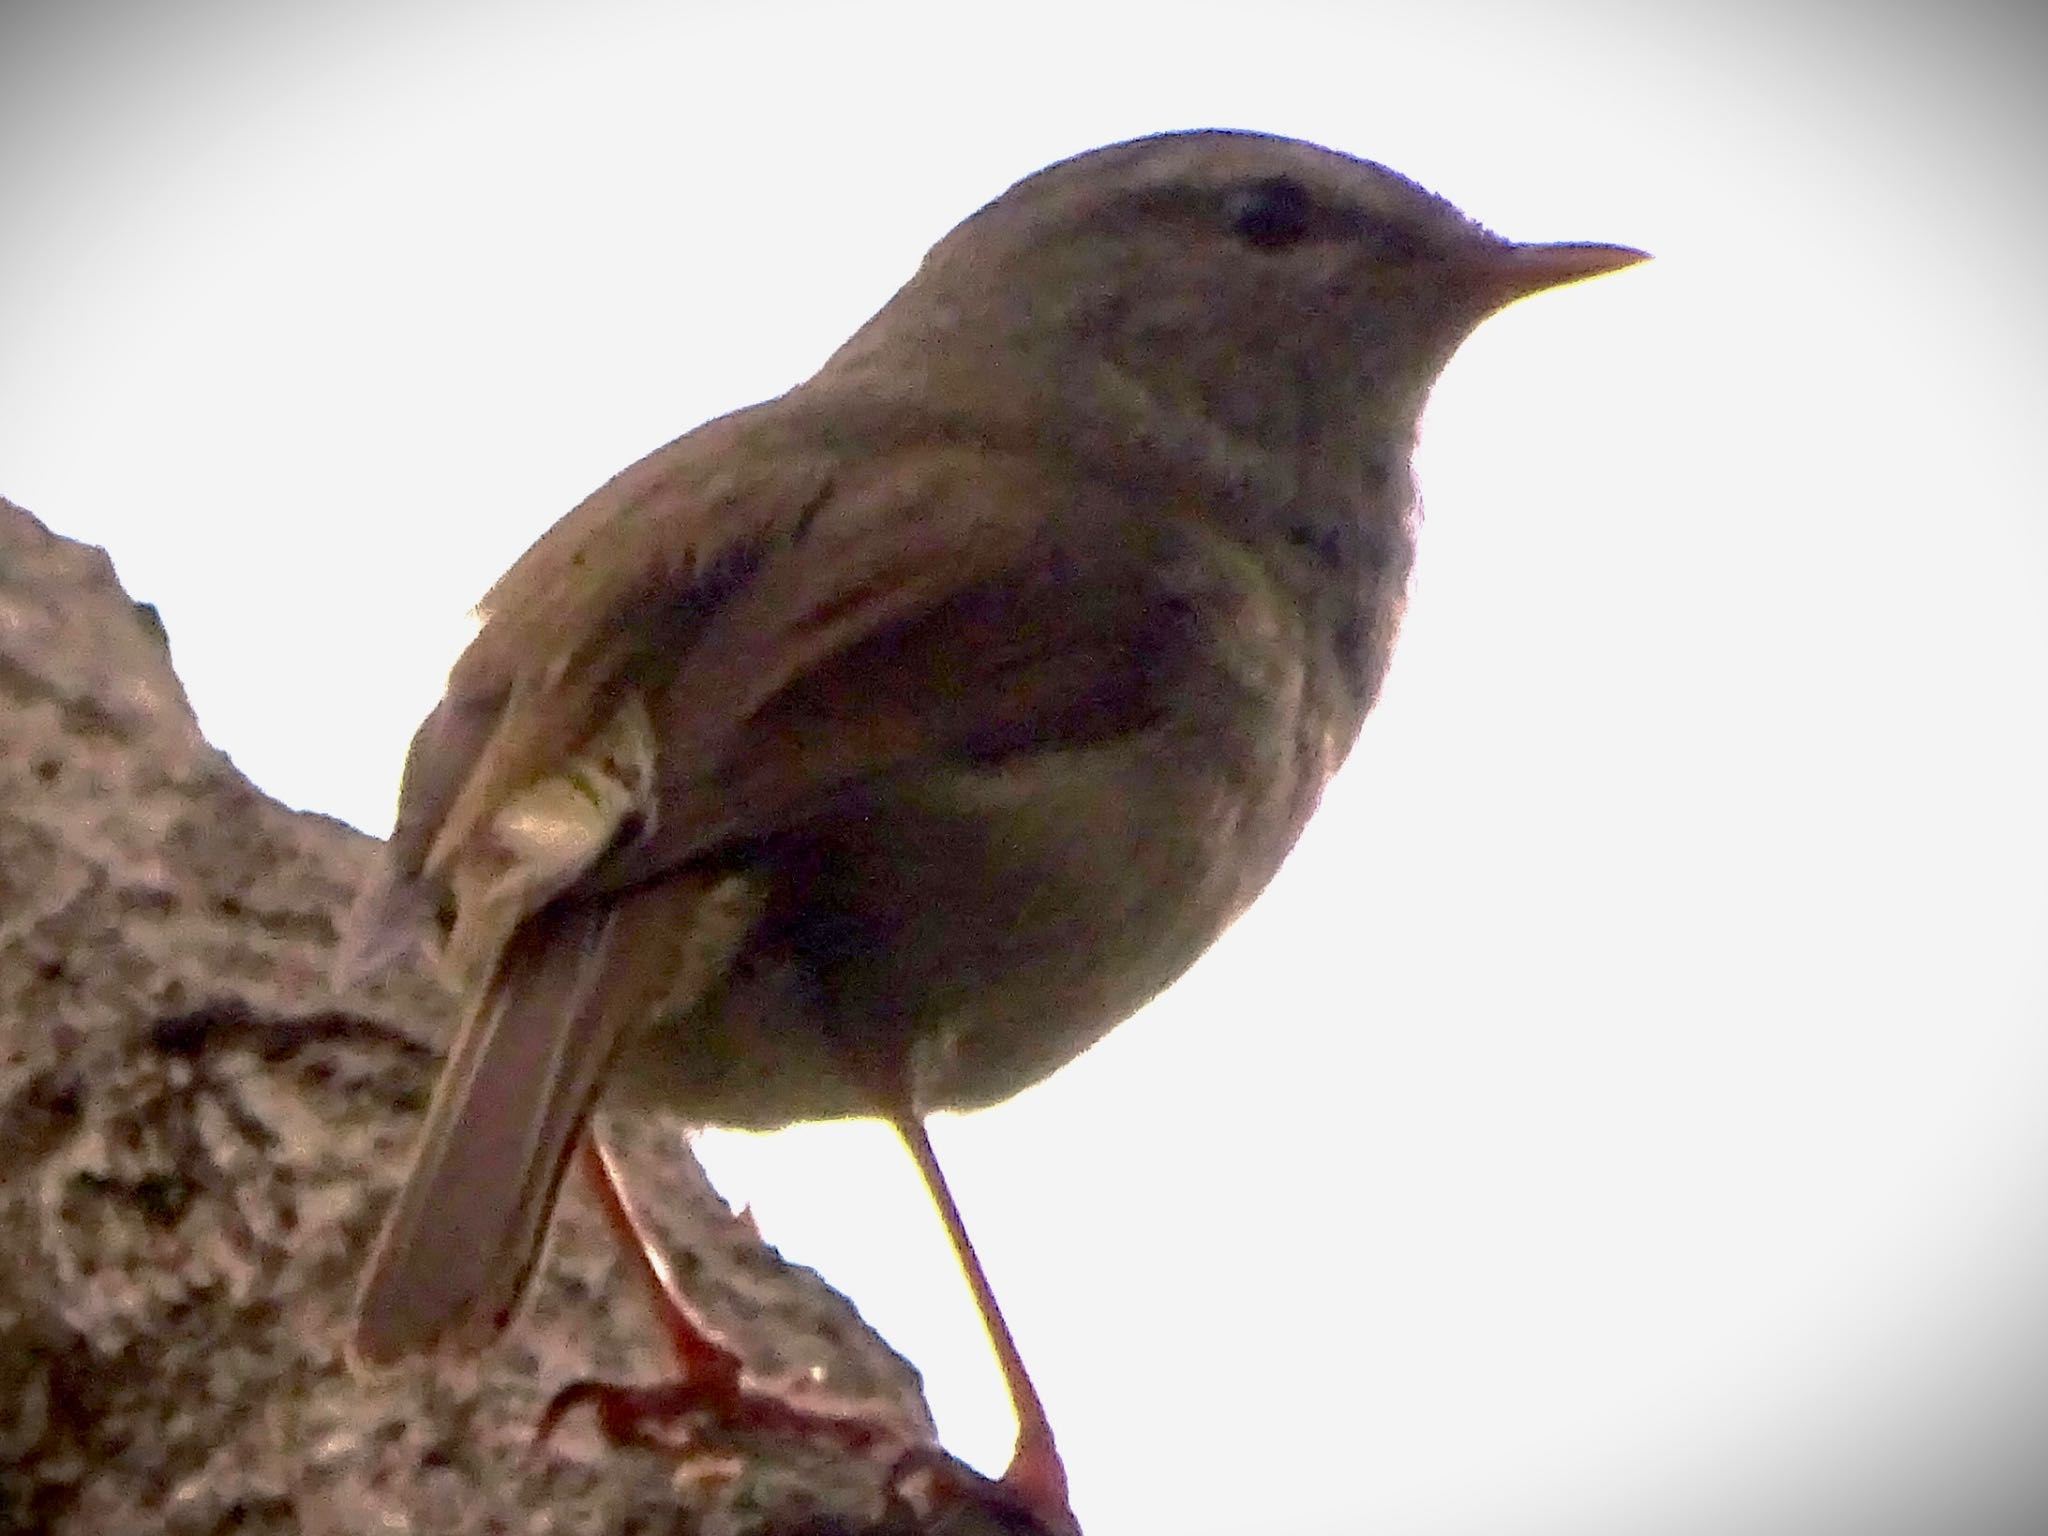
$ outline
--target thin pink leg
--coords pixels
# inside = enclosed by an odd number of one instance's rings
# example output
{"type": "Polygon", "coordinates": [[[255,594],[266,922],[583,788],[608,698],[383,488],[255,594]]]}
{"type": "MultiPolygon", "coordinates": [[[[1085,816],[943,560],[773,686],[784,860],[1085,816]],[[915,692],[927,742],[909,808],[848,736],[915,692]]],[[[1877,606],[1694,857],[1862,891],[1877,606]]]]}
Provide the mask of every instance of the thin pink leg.
{"type": "Polygon", "coordinates": [[[1018,1423],[1015,1451],[1000,1484],[1049,1531],[1078,1530],[1070,1505],[1067,1478],[1044,1405],[1027,1372],[1013,1336],[997,1302],[920,1118],[906,1117],[893,1122],[913,1158],[935,1204],[979,1310],[1002,1371],[1018,1423]]]}

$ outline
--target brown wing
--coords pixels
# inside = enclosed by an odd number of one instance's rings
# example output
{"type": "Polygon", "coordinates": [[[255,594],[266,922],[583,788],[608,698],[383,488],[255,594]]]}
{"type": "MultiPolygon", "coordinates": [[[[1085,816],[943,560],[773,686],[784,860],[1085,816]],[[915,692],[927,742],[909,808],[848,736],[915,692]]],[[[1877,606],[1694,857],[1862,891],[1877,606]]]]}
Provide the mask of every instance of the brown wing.
{"type": "Polygon", "coordinates": [[[947,755],[969,759],[1124,730],[1143,721],[1188,665],[1230,667],[1229,640],[1246,601],[1262,609],[1247,634],[1273,622],[1271,586],[1240,551],[1165,507],[1133,512],[1127,499],[1064,474],[1058,458],[947,440],[910,442],[861,456],[768,406],[714,423],[623,474],[537,543],[489,595],[485,627],[451,674],[448,694],[413,743],[392,850],[393,889],[489,888],[499,910],[481,927],[480,960],[518,918],[565,890],[614,888],[686,862],[722,842],[770,830],[848,783],[947,755]],[[506,818],[536,786],[560,777],[624,709],[646,710],[653,793],[629,814],[613,806],[546,878],[500,882],[506,818]]]}
{"type": "Polygon", "coordinates": [[[1288,619],[1269,579],[1226,542],[1169,510],[1141,513],[1100,487],[1045,485],[1021,464],[979,457],[958,463],[930,512],[950,527],[975,529],[974,549],[901,547],[906,562],[941,563],[950,581],[922,580],[917,602],[889,612],[865,607],[866,622],[808,650],[802,668],[765,669],[743,679],[729,664],[751,654],[718,625],[706,629],[702,670],[688,666],[652,705],[664,751],[658,770],[658,823],[592,870],[591,884],[617,887],[684,864],[725,844],[771,834],[823,808],[842,790],[902,772],[931,773],[1106,740],[1139,730],[1169,710],[1185,714],[1212,705],[1229,720],[1233,689],[1283,693],[1300,679],[1270,677],[1270,644],[1242,645],[1288,619]]]}
{"type": "MultiPolygon", "coordinates": [[[[1025,558],[1049,500],[1035,483],[1020,495],[1018,462],[956,444],[906,445],[864,457],[816,426],[818,416],[766,406],[712,423],[626,471],[566,517],[519,560],[484,601],[485,625],[452,671],[446,695],[414,737],[383,883],[360,903],[343,972],[374,965],[450,890],[488,893],[495,910],[472,948],[481,964],[518,919],[570,885],[575,861],[589,862],[628,819],[619,795],[576,833],[589,847],[545,854],[563,869],[523,881],[502,874],[532,850],[506,848],[506,817],[533,822],[536,787],[589,768],[580,758],[595,740],[635,736],[614,728],[622,709],[651,711],[650,747],[665,783],[699,783],[702,765],[731,761],[754,715],[826,659],[1025,558]]],[[[657,802],[628,809],[643,828],[674,818],[657,802]]]]}
{"type": "Polygon", "coordinates": [[[344,983],[383,968],[418,941],[445,900],[465,855],[488,840],[489,824],[511,800],[558,775],[605,729],[638,678],[665,654],[678,654],[739,581],[776,546],[800,534],[809,510],[832,494],[834,457],[818,439],[794,431],[773,403],[723,417],[671,443],[620,473],[553,527],[499,580],[480,606],[485,624],[451,671],[444,698],[420,725],[407,754],[396,821],[380,876],[361,893],[336,958],[336,978],[344,983]]]}
{"type": "Polygon", "coordinates": [[[548,531],[496,584],[480,606],[485,625],[451,671],[445,697],[419,729],[408,757],[391,848],[394,870],[411,878],[465,842],[508,796],[559,767],[562,760],[601,728],[624,688],[663,650],[678,651],[770,549],[798,533],[809,510],[831,494],[831,455],[785,431],[771,407],[757,407],[712,422],[623,471],[548,531]]]}

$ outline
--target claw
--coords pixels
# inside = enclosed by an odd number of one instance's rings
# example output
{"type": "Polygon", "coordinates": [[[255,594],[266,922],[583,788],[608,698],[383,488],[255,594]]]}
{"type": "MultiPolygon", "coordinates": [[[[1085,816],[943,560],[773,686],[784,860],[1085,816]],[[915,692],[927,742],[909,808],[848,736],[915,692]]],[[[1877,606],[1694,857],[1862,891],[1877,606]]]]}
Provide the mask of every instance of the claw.
{"type": "Polygon", "coordinates": [[[904,1457],[907,1437],[903,1428],[855,1413],[808,1405],[773,1392],[744,1387],[734,1380],[683,1381],[634,1385],[585,1379],[565,1385],[547,1404],[536,1427],[536,1444],[545,1444],[567,1415],[587,1405],[594,1410],[600,1430],[614,1446],[680,1451],[709,1439],[749,1433],[821,1441],[853,1454],[904,1457]],[[679,1425],[678,1433],[661,1434],[649,1426],[679,1425]]]}
{"type": "Polygon", "coordinates": [[[911,1509],[924,1524],[941,1508],[966,1506],[990,1517],[1008,1536],[1083,1536],[1068,1505],[1063,1488],[1049,1498],[1041,1491],[1010,1479],[992,1480],[982,1476],[934,1443],[909,1447],[892,1466],[886,1486],[892,1502],[911,1509]],[[922,1478],[925,1486],[912,1495],[911,1485],[922,1478]]]}

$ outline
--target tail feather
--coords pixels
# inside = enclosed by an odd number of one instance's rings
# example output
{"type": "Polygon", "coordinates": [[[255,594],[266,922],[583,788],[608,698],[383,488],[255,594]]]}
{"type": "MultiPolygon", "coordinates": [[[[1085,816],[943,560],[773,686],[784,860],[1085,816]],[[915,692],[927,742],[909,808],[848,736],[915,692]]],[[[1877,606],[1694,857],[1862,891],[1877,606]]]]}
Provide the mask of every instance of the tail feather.
{"type": "Polygon", "coordinates": [[[478,1348],[506,1326],[537,1260],[546,1217],[613,1043],[600,1035],[616,1032],[616,1011],[590,1008],[609,944],[614,916],[603,908],[541,914],[514,948],[457,1038],[430,1106],[413,1167],[385,1226],[358,1301],[353,1353],[363,1365],[375,1366],[439,1347],[478,1348]]]}
{"type": "Polygon", "coordinates": [[[415,1162],[375,1250],[358,1303],[352,1355],[365,1368],[440,1349],[474,1352],[510,1324],[542,1253],[549,1220],[571,1154],[622,1037],[658,1015],[683,1015],[722,975],[760,907],[751,885],[733,876],[717,883],[676,880],[595,902],[554,904],[521,925],[455,1041],[427,1114],[415,1162]]]}

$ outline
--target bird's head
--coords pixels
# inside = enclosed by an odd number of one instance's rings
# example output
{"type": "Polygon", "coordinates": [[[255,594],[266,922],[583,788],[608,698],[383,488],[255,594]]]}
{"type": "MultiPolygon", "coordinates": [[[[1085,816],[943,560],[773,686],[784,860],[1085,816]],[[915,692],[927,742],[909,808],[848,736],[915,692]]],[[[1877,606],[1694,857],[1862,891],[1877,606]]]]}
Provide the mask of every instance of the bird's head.
{"type": "Polygon", "coordinates": [[[915,277],[834,359],[834,367],[858,367],[879,355],[960,403],[963,394],[998,412],[1021,401],[1048,427],[1070,414],[1076,427],[1099,415],[1127,434],[1213,431],[1255,453],[1318,452],[1326,441],[1357,433],[1408,435],[1442,366],[1479,321],[1519,297],[1643,261],[1643,252],[1605,244],[1521,244],[1494,235],[1444,200],[1385,167],[1301,141],[1247,132],[1209,130],[1151,136],[1080,154],[1026,177],[959,225],[931,250],[915,277]]]}

